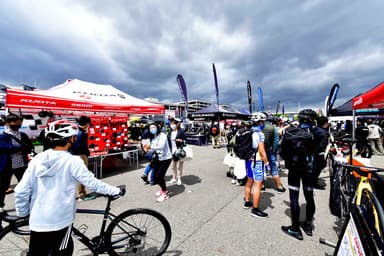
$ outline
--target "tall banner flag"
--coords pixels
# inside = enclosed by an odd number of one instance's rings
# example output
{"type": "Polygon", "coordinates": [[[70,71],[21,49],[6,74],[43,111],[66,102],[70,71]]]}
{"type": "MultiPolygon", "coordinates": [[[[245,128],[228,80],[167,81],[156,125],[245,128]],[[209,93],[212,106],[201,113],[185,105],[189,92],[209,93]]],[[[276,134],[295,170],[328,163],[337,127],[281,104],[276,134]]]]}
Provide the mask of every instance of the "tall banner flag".
{"type": "Polygon", "coordinates": [[[218,85],[217,76],[216,72],[215,65],[216,64],[212,63],[213,68],[214,80],[216,92],[216,97],[218,108],[219,106],[219,92],[218,85]]]}
{"type": "Polygon", "coordinates": [[[330,91],[330,93],[328,97],[326,112],[327,117],[332,109],[334,103],[337,97],[337,96],[339,89],[340,86],[338,84],[334,84],[330,91]]]}
{"type": "Polygon", "coordinates": [[[277,115],[280,109],[280,101],[278,101],[276,105],[276,113],[277,115]]]}
{"type": "Polygon", "coordinates": [[[284,104],[282,106],[282,115],[284,116],[285,113],[284,104]]]}
{"type": "Polygon", "coordinates": [[[252,110],[252,98],[251,85],[250,81],[247,81],[247,93],[248,97],[249,111],[251,115],[253,111],[252,110]]]}
{"type": "Polygon", "coordinates": [[[176,80],[178,84],[180,91],[181,94],[185,104],[186,110],[188,110],[188,101],[187,90],[185,82],[181,74],[178,74],[176,80]]]}
{"type": "Polygon", "coordinates": [[[259,111],[263,112],[264,110],[263,95],[261,87],[259,85],[258,89],[258,93],[259,107],[259,111]]]}

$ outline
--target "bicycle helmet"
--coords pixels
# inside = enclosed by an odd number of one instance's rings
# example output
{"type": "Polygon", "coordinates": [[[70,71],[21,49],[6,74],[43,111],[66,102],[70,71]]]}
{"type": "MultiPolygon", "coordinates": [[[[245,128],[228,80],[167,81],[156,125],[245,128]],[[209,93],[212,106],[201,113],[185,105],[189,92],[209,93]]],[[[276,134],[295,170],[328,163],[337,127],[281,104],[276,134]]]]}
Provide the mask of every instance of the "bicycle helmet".
{"type": "Polygon", "coordinates": [[[304,109],[300,111],[298,117],[299,115],[299,122],[302,123],[309,123],[314,124],[316,119],[317,119],[317,114],[314,110],[310,109],[304,109]]]}
{"type": "Polygon", "coordinates": [[[72,123],[67,120],[63,119],[64,120],[59,120],[49,123],[47,128],[45,128],[45,134],[46,136],[50,134],[55,135],[59,138],[58,139],[68,138],[72,136],[76,136],[78,133],[78,128],[76,124],[72,123]]]}
{"type": "Polygon", "coordinates": [[[184,149],[179,148],[179,149],[176,150],[174,154],[174,156],[178,159],[182,159],[186,157],[186,153],[184,149]]]}
{"type": "Polygon", "coordinates": [[[259,112],[254,113],[252,115],[252,119],[254,122],[263,121],[267,120],[267,115],[265,113],[259,112]]]}

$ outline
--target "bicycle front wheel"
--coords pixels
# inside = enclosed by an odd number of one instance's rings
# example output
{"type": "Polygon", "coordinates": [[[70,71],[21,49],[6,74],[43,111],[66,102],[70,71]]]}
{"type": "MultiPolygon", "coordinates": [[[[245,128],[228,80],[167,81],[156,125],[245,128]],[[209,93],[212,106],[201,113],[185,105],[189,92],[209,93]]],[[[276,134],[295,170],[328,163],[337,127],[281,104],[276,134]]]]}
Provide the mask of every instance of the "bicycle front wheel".
{"type": "Polygon", "coordinates": [[[0,256],[12,256],[27,255],[29,247],[30,235],[30,231],[29,227],[28,220],[24,219],[26,220],[16,221],[14,231],[8,226],[3,229],[0,233],[0,256]]]}
{"type": "Polygon", "coordinates": [[[113,256],[122,255],[149,255],[153,256],[162,255],[168,247],[171,239],[171,228],[169,223],[165,217],[158,212],[150,209],[139,208],[126,211],[117,216],[110,224],[107,229],[106,232],[105,242],[108,253],[113,256]]]}

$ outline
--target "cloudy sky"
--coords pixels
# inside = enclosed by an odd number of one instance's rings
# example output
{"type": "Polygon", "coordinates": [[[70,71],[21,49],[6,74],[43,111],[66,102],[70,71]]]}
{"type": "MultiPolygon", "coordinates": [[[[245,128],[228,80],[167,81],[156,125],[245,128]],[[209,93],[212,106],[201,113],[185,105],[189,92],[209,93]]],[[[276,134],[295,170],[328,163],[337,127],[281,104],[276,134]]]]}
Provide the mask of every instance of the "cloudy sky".
{"type": "Polygon", "coordinates": [[[384,68],[384,23],[382,19],[384,0],[353,1],[347,0],[253,0],[225,1],[201,0],[187,1],[167,0],[155,1],[95,0],[89,1],[67,0],[55,1],[1,0],[0,5],[0,83],[12,85],[26,84],[45,89],[63,83],[66,79],[75,78],[91,82],[113,85],[127,93],[140,98],[154,97],[162,101],[180,101],[181,97],[176,80],[177,74],[182,74],[187,85],[189,99],[216,100],[211,63],[215,63],[218,78],[220,103],[232,104],[239,108],[247,107],[246,82],[251,81],[254,103],[258,101],[256,92],[259,85],[263,90],[265,107],[274,111],[278,100],[284,105],[286,111],[307,107],[317,108],[322,107],[332,85],[337,82],[340,86],[339,97],[334,105],[339,105],[359,93],[367,90],[384,80],[381,74],[384,68]]]}

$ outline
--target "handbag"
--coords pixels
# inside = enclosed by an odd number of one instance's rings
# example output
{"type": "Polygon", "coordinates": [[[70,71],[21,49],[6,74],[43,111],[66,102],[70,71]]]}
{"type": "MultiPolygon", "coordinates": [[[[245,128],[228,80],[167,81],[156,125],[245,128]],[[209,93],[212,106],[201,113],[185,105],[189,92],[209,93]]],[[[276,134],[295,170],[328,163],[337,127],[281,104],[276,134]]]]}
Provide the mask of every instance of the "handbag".
{"type": "Polygon", "coordinates": [[[227,153],[224,158],[223,163],[223,164],[228,166],[229,167],[234,167],[235,165],[235,157],[233,153],[227,153]]]}
{"type": "Polygon", "coordinates": [[[237,157],[235,157],[234,174],[237,178],[238,179],[242,179],[247,176],[246,172],[246,169],[245,160],[243,160],[237,157]]]}
{"type": "Polygon", "coordinates": [[[193,152],[192,147],[188,146],[183,147],[184,151],[185,149],[186,157],[183,159],[186,160],[192,160],[193,158],[193,152]]]}

